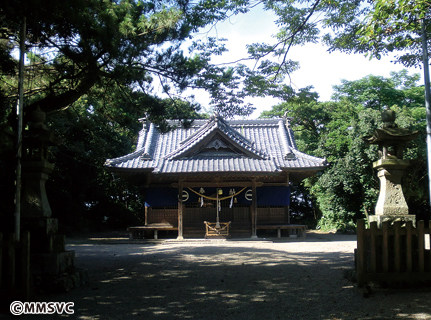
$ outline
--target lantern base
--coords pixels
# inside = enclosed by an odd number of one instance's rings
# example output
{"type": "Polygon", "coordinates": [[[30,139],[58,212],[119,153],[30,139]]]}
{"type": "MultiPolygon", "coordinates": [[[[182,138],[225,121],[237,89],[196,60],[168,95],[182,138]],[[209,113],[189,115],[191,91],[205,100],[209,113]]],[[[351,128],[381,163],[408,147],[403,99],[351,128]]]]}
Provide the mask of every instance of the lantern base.
{"type": "Polygon", "coordinates": [[[385,222],[389,221],[391,225],[395,222],[400,221],[404,224],[409,221],[411,221],[414,227],[416,226],[416,216],[414,215],[409,214],[407,215],[370,215],[369,218],[369,222],[377,222],[377,226],[380,230],[382,227],[383,222],[385,222]]]}

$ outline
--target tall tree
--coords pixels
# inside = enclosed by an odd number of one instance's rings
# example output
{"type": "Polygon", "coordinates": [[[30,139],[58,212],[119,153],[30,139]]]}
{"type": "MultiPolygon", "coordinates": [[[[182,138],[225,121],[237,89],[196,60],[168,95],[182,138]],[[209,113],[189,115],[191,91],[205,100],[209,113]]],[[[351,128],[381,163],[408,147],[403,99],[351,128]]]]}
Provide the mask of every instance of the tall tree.
{"type": "MultiPolygon", "coordinates": [[[[398,54],[396,61],[407,66],[420,66],[422,63],[422,29],[420,20],[430,18],[426,16],[431,11],[431,3],[426,0],[403,0],[387,1],[379,0],[372,2],[372,6],[365,19],[358,31],[359,40],[363,50],[378,58],[382,55],[397,52],[398,54]]],[[[426,21],[426,27],[425,31],[427,34],[431,33],[431,28],[426,21]]]]}
{"type": "Polygon", "coordinates": [[[381,126],[380,113],[386,107],[390,107],[398,113],[397,122],[399,126],[422,132],[420,137],[408,146],[405,157],[412,160],[412,164],[404,179],[404,192],[412,214],[417,214],[419,218],[426,218],[429,213],[426,205],[427,201],[426,161],[425,130],[425,111],[423,107],[423,88],[417,85],[419,75],[409,76],[406,71],[397,73],[392,73],[390,78],[370,76],[354,81],[342,81],[342,85],[334,86],[334,93],[330,102],[317,102],[317,94],[311,92],[311,87],[300,90],[295,97],[286,102],[274,107],[272,111],[263,113],[265,117],[286,113],[293,118],[293,128],[301,150],[320,157],[326,157],[332,166],[320,176],[307,179],[303,184],[311,196],[315,199],[316,209],[320,214],[318,225],[324,229],[353,229],[357,218],[373,214],[379,190],[379,183],[371,163],[377,159],[377,148],[365,143],[363,138],[371,135],[376,128],[381,126]]]}
{"type": "MultiPolygon", "coordinates": [[[[50,115],[50,124],[63,136],[64,146],[53,149],[53,155],[64,167],[55,171],[52,178],[66,186],[76,179],[76,175],[68,175],[67,168],[76,172],[86,172],[87,186],[94,186],[97,181],[107,181],[97,167],[102,165],[105,157],[118,156],[119,150],[128,145],[124,140],[136,133],[130,119],[144,116],[166,128],[165,120],[169,118],[194,118],[200,107],[191,97],[187,102],[179,98],[184,89],[192,87],[207,89],[212,94],[214,107],[227,116],[238,114],[248,115],[252,110],[251,106],[242,104],[245,93],[236,89],[245,71],[252,77],[256,74],[241,67],[239,71],[211,65],[211,56],[225,51],[222,43],[209,38],[206,43],[195,42],[191,46],[192,54],[184,53],[182,44],[190,40],[193,33],[208,25],[214,24],[230,15],[247,10],[246,2],[236,0],[219,3],[210,0],[190,1],[179,0],[165,1],[138,1],[124,0],[114,1],[84,0],[46,1],[13,0],[0,3],[0,60],[1,75],[0,96],[0,120],[2,127],[12,134],[15,128],[16,80],[17,66],[14,52],[24,16],[28,27],[26,43],[28,61],[25,72],[25,122],[33,109],[40,108],[50,115]],[[162,99],[156,88],[161,86],[163,93],[170,99],[162,99]],[[121,126],[133,127],[131,131],[123,130],[121,126]],[[66,161],[67,156],[74,160],[66,161]]],[[[2,194],[8,196],[5,212],[10,213],[12,201],[14,157],[12,143],[6,139],[1,139],[2,194]]],[[[94,191],[92,196],[86,196],[78,202],[89,207],[104,197],[109,198],[108,194],[96,196],[94,191]]],[[[84,195],[88,195],[98,188],[88,188],[88,192],[82,192],[79,197],[71,197],[69,204],[84,195]]],[[[75,183],[73,187],[64,189],[72,194],[78,189],[75,183]]],[[[99,194],[106,186],[99,186],[99,194]]]]}
{"type": "Polygon", "coordinates": [[[211,0],[133,1],[129,0],[113,1],[88,0],[84,1],[67,0],[62,2],[45,1],[13,0],[0,4],[0,13],[3,23],[0,32],[2,41],[1,54],[7,58],[1,66],[6,70],[13,62],[10,58],[11,48],[17,41],[22,18],[26,16],[28,28],[27,47],[39,55],[38,61],[32,65],[31,77],[44,77],[44,82],[26,89],[28,102],[25,107],[27,113],[38,107],[47,112],[64,109],[96,85],[104,85],[107,91],[119,86],[133,88],[151,96],[155,96],[154,87],[160,83],[164,94],[174,97],[188,88],[204,88],[211,94],[213,107],[225,116],[246,115],[252,113],[252,107],[244,103],[244,98],[247,94],[258,95],[270,94],[285,87],[281,83],[283,76],[292,69],[285,66],[275,74],[274,63],[264,60],[256,70],[251,70],[242,65],[229,68],[211,65],[211,55],[225,52],[223,42],[209,37],[205,43],[197,41],[191,47],[191,54],[184,53],[182,44],[191,38],[194,33],[206,26],[214,24],[225,19],[230,15],[248,11],[251,5],[248,1],[236,0],[217,2],[211,0]]]}
{"type": "MultiPolygon", "coordinates": [[[[94,87],[90,92],[79,99],[64,111],[53,114],[50,118],[50,123],[57,128],[56,132],[64,140],[62,145],[51,148],[50,158],[56,165],[47,184],[47,189],[53,214],[61,222],[61,226],[66,233],[104,228],[125,228],[131,225],[144,224],[143,217],[145,197],[142,188],[128,183],[121,179],[117,179],[105,169],[104,164],[107,158],[113,158],[121,156],[130,152],[136,144],[137,134],[143,126],[136,120],[143,117],[142,110],[139,106],[144,103],[154,105],[163,106],[156,109],[152,116],[154,120],[175,118],[180,114],[187,119],[192,119],[206,117],[195,112],[186,114],[185,111],[192,110],[186,101],[166,99],[158,101],[150,101],[149,97],[139,92],[126,92],[118,90],[107,92],[102,88],[94,87]],[[159,114],[159,109],[163,109],[163,113],[159,114]]],[[[170,128],[161,125],[162,131],[170,128]]]]}
{"type": "MultiPolygon", "coordinates": [[[[271,77],[275,72],[273,64],[265,61],[254,71],[243,65],[230,67],[216,66],[211,63],[211,56],[222,54],[225,50],[223,42],[210,37],[203,41],[191,41],[194,34],[206,26],[211,26],[235,14],[247,12],[253,4],[248,1],[232,0],[219,2],[211,0],[153,0],[149,1],[117,0],[66,0],[61,2],[49,0],[13,0],[0,2],[0,68],[1,72],[0,93],[0,125],[12,135],[16,125],[14,108],[17,100],[17,64],[15,54],[23,19],[27,21],[26,49],[28,59],[25,70],[25,123],[33,110],[39,108],[49,114],[51,126],[57,129],[65,142],[65,146],[53,149],[53,156],[67,167],[71,165],[62,156],[97,166],[101,165],[100,154],[96,156],[94,148],[100,148],[104,158],[110,157],[114,145],[117,151],[122,149],[119,144],[136,131],[120,129],[121,125],[134,127],[130,119],[145,116],[165,130],[169,129],[165,120],[171,118],[194,119],[201,106],[191,97],[184,97],[184,91],[189,88],[203,88],[210,93],[214,110],[227,117],[238,115],[249,115],[253,109],[251,105],[243,102],[247,95],[265,95],[288,91],[286,86],[282,84],[283,72],[277,71],[277,77],[271,77]],[[189,52],[184,51],[186,42],[190,44],[189,52]],[[101,137],[112,143],[108,146],[101,137]]],[[[0,160],[3,169],[1,183],[2,190],[12,191],[14,154],[11,141],[2,138],[2,156],[0,160]]],[[[67,175],[63,170],[53,174],[57,182],[67,175]]],[[[96,173],[87,175],[89,186],[93,181],[96,173]]],[[[83,199],[80,204],[87,203],[90,207],[93,200],[83,199]]],[[[7,199],[13,199],[11,191],[7,199]]]]}

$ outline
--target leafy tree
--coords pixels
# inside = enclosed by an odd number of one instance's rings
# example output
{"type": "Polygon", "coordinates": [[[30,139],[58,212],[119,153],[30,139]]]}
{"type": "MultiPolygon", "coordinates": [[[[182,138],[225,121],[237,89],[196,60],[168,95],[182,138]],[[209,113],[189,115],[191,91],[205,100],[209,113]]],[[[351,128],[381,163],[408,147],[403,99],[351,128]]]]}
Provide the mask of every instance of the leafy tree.
{"type": "MultiPolygon", "coordinates": [[[[372,2],[372,8],[368,13],[358,32],[360,43],[371,55],[378,58],[382,55],[395,52],[401,52],[396,61],[402,63],[406,66],[417,66],[422,64],[422,30],[420,20],[425,19],[431,8],[431,2],[424,0],[405,0],[387,1],[380,0],[372,2]]],[[[428,35],[431,31],[431,26],[426,26],[425,31],[428,35]]]]}
{"type": "MultiPolygon", "coordinates": [[[[52,176],[54,184],[48,183],[55,212],[71,213],[84,212],[88,209],[114,202],[119,203],[131,195],[114,196],[110,193],[115,184],[117,189],[126,190],[124,186],[118,186],[119,182],[107,183],[109,177],[100,169],[105,159],[129,152],[129,143],[136,134],[136,127],[132,120],[145,115],[152,121],[160,124],[163,129],[168,130],[165,120],[171,118],[196,118],[200,107],[191,97],[185,100],[180,98],[183,91],[190,87],[207,89],[213,97],[213,106],[226,116],[251,113],[251,106],[242,104],[245,94],[236,88],[244,75],[254,77],[258,74],[241,66],[239,71],[211,65],[211,56],[225,51],[224,47],[211,38],[205,43],[193,42],[191,55],[184,53],[181,45],[190,39],[193,33],[207,25],[223,20],[229,15],[248,10],[245,2],[236,0],[219,3],[210,0],[192,1],[111,1],[87,0],[43,1],[13,0],[0,3],[0,16],[3,22],[0,31],[1,82],[0,89],[0,116],[3,132],[8,131],[13,139],[15,126],[16,80],[17,63],[14,56],[19,31],[25,16],[28,29],[26,41],[28,62],[25,71],[25,123],[31,111],[39,107],[50,115],[49,124],[63,137],[64,145],[53,149],[51,155],[58,164],[52,176]],[[159,82],[168,99],[162,99],[155,90],[159,82]]],[[[4,212],[12,212],[14,153],[11,140],[2,139],[2,192],[8,199],[4,212]]],[[[137,204],[139,199],[132,199],[137,204]]]]}
{"type": "MultiPolygon", "coordinates": [[[[385,107],[390,107],[397,112],[397,122],[399,126],[421,131],[421,137],[410,143],[404,157],[412,160],[412,164],[404,178],[404,193],[412,214],[417,214],[419,218],[426,218],[429,213],[427,201],[426,161],[425,130],[425,111],[423,107],[423,88],[417,85],[418,75],[409,76],[405,70],[398,73],[392,73],[390,78],[370,76],[354,81],[344,81],[338,86],[334,86],[334,93],[330,102],[318,102],[316,93],[311,92],[310,87],[301,90],[291,99],[262,114],[265,118],[286,113],[293,118],[292,122],[299,149],[316,156],[327,158],[332,165],[319,176],[307,179],[302,184],[304,193],[308,192],[317,205],[315,209],[319,220],[315,222],[323,229],[335,229],[340,230],[353,229],[356,219],[373,214],[379,190],[379,181],[372,167],[372,162],[377,159],[377,147],[366,144],[363,138],[371,135],[375,129],[382,125],[380,116],[385,107]]],[[[308,210],[308,221],[314,212],[308,210]]]]}
{"type": "MultiPolygon", "coordinates": [[[[273,11],[278,18],[279,31],[275,36],[275,41],[271,43],[255,43],[248,46],[250,58],[260,60],[272,55],[277,57],[281,61],[279,71],[284,66],[291,69],[296,63],[289,59],[289,50],[294,46],[309,43],[321,43],[327,45],[329,51],[339,51],[347,53],[353,53],[366,54],[379,60],[382,55],[399,54],[394,58],[394,63],[401,63],[407,67],[422,65],[421,31],[420,20],[425,18],[431,7],[431,3],[426,0],[396,0],[392,1],[382,0],[373,1],[361,0],[303,0],[299,1],[287,0],[268,0],[262,2],[265,10],[273,11]]],[[[431,26],[426,22],[426,32],[431,43],[431,26]]]]}
{"type": "MultiPolygon", "coordinates": [[[[135,120],[143,116],[139,107],[141,101],[147,101],[148,97],[138,92],[126,92],[117,90],[106,92],[96,87],[89,94],[82,97],[65,110],[58,112],[50,117],[50,122],[57,127],[56,133],[62,137],[63,145],[52,147],[50,152],[51,160],[56,164],[55,169],[47,183],[47,191],[50,199],[50,203],[54,216],[60,218],[61,225],[66,233],[104,228],[124,228],[131,225],[142,224],[144,200],[141,188],[114,177],[104,168],[104,163],[107,158],[114,158],[129,153],[135,145],[137,134],[142,126],[135,120]]],[[[185,101],[166,99],[156,102],[161,105],[165,104],[163,117],[173,118],[180,112],[191,110],[185,101]]],[[[195,112],[183,116],[191,119],[206,117],[195,112]]],[[[154,113],[151,117],[157,117],[154,113]]]]}
{"type": "Polygon", "coordinates": [[[94,0],[84,1],[66,0],[66,2],[13,0],[0,5],[0,13],[3,23],[0,34],[3,45],[0,50],[5,57],[9,57],[1,66],[6,70],[13,61],[10,57],[12,48],[17,42],[22,19],[26,16],[28,28],[27,47],[38,55],[37,63],[33,63],[31,77],[43,78],[44,82],[26,89],[27,102],[25,109],[27,113],[39,106],[43,111],[50,112],[65,108],[85,94],[95,85],[104,86],[105,90],[128,87],[155,97],[154,87],[160,83],[163,91],[171,97],[179,95],[187,88],[204,88],[211,94],[213,107],[225,116],[248,115],[254,108],[244,103],[244,96],[249,95],[264,95],[273,94],[285,88],[281,83],[284,74],[291,71],[292,67],[277,68],[274,63],[263,60],[256,70],[251,70],[243,65],[232,67],[219,67],[211,64],[211,56],[225,52],[223,42],[210,38],[204,43],[197,41],[190,47],[190,55],[185,54],[181,45],[192,37],[193,33],[204,27],[225,19],[230,15],[248,11],[251,5],[248,1],[236,0],[217,2],[211,0],[189,1],[178,0],[168,1],[102,1],[94,0]]]}

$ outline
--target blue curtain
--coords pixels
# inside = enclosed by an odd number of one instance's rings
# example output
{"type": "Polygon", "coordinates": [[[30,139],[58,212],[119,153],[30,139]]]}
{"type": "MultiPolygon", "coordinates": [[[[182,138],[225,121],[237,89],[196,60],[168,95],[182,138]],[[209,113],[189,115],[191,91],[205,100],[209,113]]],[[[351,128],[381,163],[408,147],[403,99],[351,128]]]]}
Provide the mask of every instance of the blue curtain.
{"type": "MultiPolygon", "coordinates": [[[[256,189],[257,195],[257,205],[264,206],[285,206],[290,205],[290,188],[286,186],[281,187],[277,186],[272,186],[268,187],[259,187],[256,189]]],[[[178,204],[178,188],[146,188],[146,201],[145,206],[149,207],[164,206],[174,206],[178,204]]],[[[200,197],[187,188],[183,188],[183,203],[189,203],[198,202],[200,197]]],[[[237,196],[237,203],[251,205],[251,188],[246,188],[242,193],[237,196]]],[[[228,187],[224,188],[220,188],[223,190],[222,198],[228,196],[231,189],[235,189],[235,192],[241,191],[241,187],[228,187]]],[[[204,188],[206,196],[211,196],[215,197],[216,187],[212,188],[204,188]]],[[[197,193],[200,188],[193,188],[197,193]]]]}

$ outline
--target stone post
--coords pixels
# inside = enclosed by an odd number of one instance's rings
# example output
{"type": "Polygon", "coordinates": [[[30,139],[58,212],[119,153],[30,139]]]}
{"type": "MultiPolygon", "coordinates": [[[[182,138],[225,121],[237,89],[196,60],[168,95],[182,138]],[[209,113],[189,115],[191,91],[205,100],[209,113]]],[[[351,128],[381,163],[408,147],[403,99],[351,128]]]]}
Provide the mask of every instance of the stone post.
{"type": "Polygon", "coordinates": [[[24,184],[23,205],[22,212],[23,210],[25,216],[42,217],[51,217],[51,210],[45,190],[45,183],[53,169],[53,165],[46,160],[34,161],[27,161],[23,161],[23,169],[22,167],[24,184]]]}

